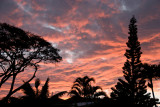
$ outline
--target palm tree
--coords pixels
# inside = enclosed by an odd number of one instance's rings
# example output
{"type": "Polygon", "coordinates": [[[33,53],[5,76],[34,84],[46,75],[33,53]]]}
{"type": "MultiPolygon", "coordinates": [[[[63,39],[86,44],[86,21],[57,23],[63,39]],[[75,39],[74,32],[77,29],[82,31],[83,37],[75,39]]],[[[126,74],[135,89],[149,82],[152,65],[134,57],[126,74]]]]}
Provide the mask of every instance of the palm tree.
{"type": "Polygon", "coordinates": [[[142,76],[147,79],[149,80],[148,85],[151,89],[152,91],[153,98],[155,99],[155,97],[153,85],[153,79],[155,79],[160,78],[160,72],[159,74],[160,70],[160,63],[159,65],[151,64],[153,65],[145,63],[141,66],[143,67],[142,72],[142,76]]]}
{"type": "Polygon", "coordinates": [[[22,90],[24,93],[26,95],[21,98],[25,100],[23,101],[29,102],[27,101],[31,101],[30,103],[32,102],[36,104],[43,104],[41,103],[48,104],[52,104],[56,102],[57,103],[56,101],[61,99],[59,98],[62,97],[66,92],[67,94],[67,91],[63,91],[58,93],[54,95],[51,95],[51,97],[49,97],[49,87],[48,89],[49,78],[47,78],[47,79],[44,85],[43,85],[41,90],[38,89],[38,87],[39,87],[41,83],[39,78],[38,77],[35,81],[35,86],[36,90],[34,90],[34,89],[29,83],[25,83],[27,84],[22,88],[22,90]]]}
{"type": "Polygon", "coordinates": [[[22,90],[25,95],[24,97],[23,95],[23,98],[36,99],[44,99],[48,98],[49,94],[48,86],[49,80],[49,79],[48,77],[45,83],[40,92],[39,92],[38,88],[40,84],[40,80],[38,79],[35,80],[35,86],[36,90],[34,90],[32,86],[28,83],[25,84],[22,88],[22,90]]]}
{"type": "Polygon", "coordinates": [[[95,79],[94,78],[90,78],[87,76],[82,77],[84,78],[79,77],[75,80],[70,92],[69,93],[72,97],[87,98],[97,98],[102,95],[106,97],[107,96],[105,92],[103,92],[101,87],[99,86],[91,86],[91,82],[95,82],[95,79]],[[100,90],[102,91],[97,91],[100,90]]]}

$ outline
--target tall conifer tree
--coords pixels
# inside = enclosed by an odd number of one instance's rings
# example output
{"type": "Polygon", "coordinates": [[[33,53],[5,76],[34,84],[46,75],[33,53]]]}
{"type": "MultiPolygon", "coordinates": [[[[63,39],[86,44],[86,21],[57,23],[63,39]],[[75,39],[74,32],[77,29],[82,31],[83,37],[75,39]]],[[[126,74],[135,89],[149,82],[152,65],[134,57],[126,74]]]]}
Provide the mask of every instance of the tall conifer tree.
{"type": "Polygon", "coordinates": [[[151,94],[147,93],[147,86],[144,84],[146,83],[145,79],[140,77],[141,72],[140,71],[142,63],[141,62],[140,58],[142,53],[141,51],[140,42],[138,41],[137,32],[137,25],[135,25],[136,21],[135,17],[133,16],[130,21],[129,28],[129,35],[127,45],[128,49],[126,49],[125,55],[127,59],[125,63],[124,64],[123,71],[125,80],[119,79],[119,80],[114,88],[110,88],[112,89],[111,98],[116,101],[121,103],[126,104],[126,103],[130,105],[137,105],[150,106],[150,107],[154,104],[152,104],[152,100],[150,99],[150,95],[151,94]]]}

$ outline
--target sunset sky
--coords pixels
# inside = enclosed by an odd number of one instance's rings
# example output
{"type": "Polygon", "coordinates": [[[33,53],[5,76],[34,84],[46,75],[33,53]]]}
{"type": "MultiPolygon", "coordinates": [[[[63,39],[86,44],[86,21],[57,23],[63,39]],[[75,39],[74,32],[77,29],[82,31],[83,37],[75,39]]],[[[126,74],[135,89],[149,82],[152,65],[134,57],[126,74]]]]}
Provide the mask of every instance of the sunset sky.
{"type": "MultiPolygon", "coordinates": [[[[111,90],[109,89],[116,84],[118,78],[123,78],[122,68],[126,59],[124,55],[126,48],[126,43],[128,40],[128,26],[130,19],[134,14],[137,20],[138,30],[138,36],[141,46],[143,54],[142,53],[141,61],[146,63],[157,64],[160,62],[160,0],[0,0],[0,21],[1,23],[5,22],[12,25],[19,27],[27,31],[37,34],[41,36],[46,40],[52,43],[55,48],[61,49],[60,54],[64,60],[62,62],[55,64],[45,64],[41,63],[38,71],[36,77],[41,79],[43,85],[48,76],[50,79],[49,88],[51,93],[56,93],[60,91],[68,91],[70,90],[74,80],[78,77],[82,77],[86,75],[90,76],[95,78],[96,82],[97,83],[93,85],[99,85],[109,94],[111,90]]],[[[30,77],[33,72],[29,71],[26,71],[19,76],[16,81],[16,87],[23,83],[22,81],[30,77]]],[[[0,89],[0,97],[1,97],[7,94],[9,87],[10,80],[0,89]]],[[[156,81],[154,85],[155,89],[156,96],[160,98],[160,82],[156,81]]],[[[21,91],[15,94],[20,95],[21,91]]],[[[34,80],[30,83],[34,84],[34,80]]]]}

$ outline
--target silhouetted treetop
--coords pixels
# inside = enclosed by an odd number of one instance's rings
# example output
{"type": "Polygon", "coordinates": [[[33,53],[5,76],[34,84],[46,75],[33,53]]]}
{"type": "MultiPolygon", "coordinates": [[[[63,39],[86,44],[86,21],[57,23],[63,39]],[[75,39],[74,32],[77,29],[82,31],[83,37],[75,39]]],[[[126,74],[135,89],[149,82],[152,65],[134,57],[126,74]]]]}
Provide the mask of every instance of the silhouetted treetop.
{"type": "Polygon", "coordinates": [[[104,92],[100,86],[93,86],[92,87],[91,82],[95,82],[95,79],[93,78],[87,77],[89,76],[85,76],[83,77],[79,77],[75,80],[71,90],[69,93],[72,97],[87,98],[99,98],[97,97],[102,96],[107,97],[106,93],[104,92]],[[98,91],[99,90],[101,91],[98,91]]]}
{"type": "Polygon", "coordinates": [[[136,61],[138,65],[140,62],[141,64],[140,57],[142,53],[140,50],[141,50],[140,43],[138,40],[137,33],[137,25],[135,25],[136,21],[135,17],[132,17],[130,21],[129,28],[129,34],[130,36],[128,38],[128,42],[126,43],[128,48],[130,49],[127,49],[125,55],[128,59],[129,60],[133,59],[132,60],[132,63],[136,63],[133,61],[136,61]]]}
{"type": "MultiPolygon", "coordinates": [[[[6,56],[8,54],[7,53],[17,55],[18,57],[16,58],[27,58],[27,57],[35,59],[42,59],[44,61],[58,62],[61,61],[62,58],[60,57],[58,53],[59,49],[53,47],[51,43],[48,42],[39,36],[29,32],[26,32],[21,29],[10,25],[5,23],[0,23],[0,49],[1,53],[6,53],[6,56]],[[20,54],[23,50],[23,56],[20,54]],[[16,54],[13,53],[18,53],[16,54]]],[[[4,54],[0,54],[0,58],[7,60],[7,58],[5,58],[4,54]]],[[[7,56],[9,57],[11,57],[12,56],[7,56]]]]}
{"type": "Polygon", "coordinates": [[[25,95],[26,96],[21,97],[23,98],[27,98],[31,100],[36,99],[47,99],[49,96],[49,88],[48,90],[49,84],[48,86],[49,82],[49,78],[47,78],[47,79],[44,85],[43,85],[41,90],[38,89],[38,88],[40,84],[40,80],[38,79],[35,80],[35,84],[37,84],[37,81],[39,85],[35,86],[36,90],[34,90],[32,86],[31,86],[29,82],[25,83],[25,84],[22,88],[22,90],[25,95]]]}
{"type": "Polygon", "coordinates": [[[5,23],[0,23],[0,68],[2,69],[2,73],[0,70],[0,89],[2,85],[2,84],[12,77],[12,81],[10,90],[6,98],[9,98],[12,94],[21,89],[23,85],[15,89],[14,87],[15,81],[16,78],[19,73],[24,72],[27,67],[33,68],[33,74],[25,83],[29,82],[34,78],[39,66],[38,64],[43,61],[47,63],[48,62],[52,63],[59,62],[63,59],[62,58],[59,54],[59,49],[56,48],[52,46],[52,44],[48,42],[39,36],[29,32],[27,32],[21,29],[10,25],[5,23]]]}

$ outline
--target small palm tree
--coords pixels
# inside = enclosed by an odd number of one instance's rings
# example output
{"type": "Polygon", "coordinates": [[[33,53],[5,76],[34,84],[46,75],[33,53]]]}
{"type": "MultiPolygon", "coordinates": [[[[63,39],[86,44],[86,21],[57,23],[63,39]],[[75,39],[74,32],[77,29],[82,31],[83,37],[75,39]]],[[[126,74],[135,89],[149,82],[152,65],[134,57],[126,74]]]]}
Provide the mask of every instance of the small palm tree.
{"type": "Polygon", "coordinates": [[[24,99],[24,98],[28,100],[33,100],[33,101],[38,99],[39,100],[43,100],[43,101],[47,99],[49,99],[51,102],[54,101],[60,100],[58,99],[63,96],[63,95],[67,93],[67,91],[63,91],[56,94],[55,95],[51,95],[50,99],[49,96],[49,91],[48,86],[49,88],[48,83],[49,83],[49,79],[48,77],[45,83],[42,87],[42,89],[40,90],[37,88],[39,87],[41,83],[39,78],[38,77],[35,81],[35,86],[36,90],[34,90],[32,86],[28,83],[26,83],[26,84],[22,89],[23,93],[24,91],[25,96],[21,97],[24,99]]]}
{"type": "Polygon", "coordinates": [[[101,87],[99,86],[91,86],[91,82],[95,82],[94,78],[90,78],[87,76],[82,77],[84,78],[79,77],[75,80],[70,92],[69,93],[72,97],[75,96],[73,97],[86,98],[97,98],[97,97],[102,95],[106,97],[106,96],[105,92],[103,92],[101,87]],[[102,90],[100,91],[98,93],[98,90],[102,90]]]}
{"type": "Polygon", "coordinates": [[[48,98],[49,94],[48,86],[49,80],[49,79],[48,77],[45,83],[40,92],[39,91],[38,86],[39,88],[40,82],[40,80],[38,79],[35,80],[35,85],[36,91],[34,90],[32,86],[28,83],[25,84],[22,88],[22,90],[25,95],[24,97],[23,95],[23,99],[25,97],[26,98],[27,97],[28,98],[35,99],[39,98],[37,99],[44,99],[48,98]]]}

